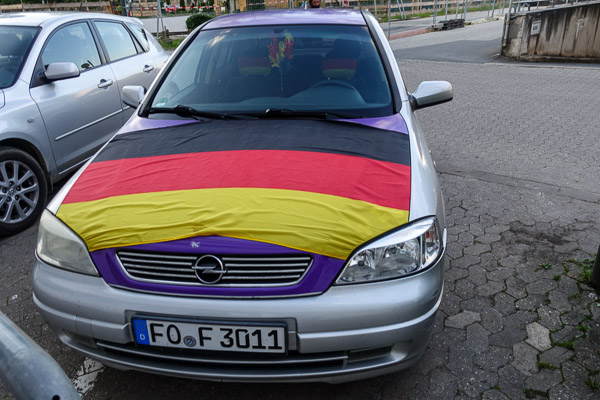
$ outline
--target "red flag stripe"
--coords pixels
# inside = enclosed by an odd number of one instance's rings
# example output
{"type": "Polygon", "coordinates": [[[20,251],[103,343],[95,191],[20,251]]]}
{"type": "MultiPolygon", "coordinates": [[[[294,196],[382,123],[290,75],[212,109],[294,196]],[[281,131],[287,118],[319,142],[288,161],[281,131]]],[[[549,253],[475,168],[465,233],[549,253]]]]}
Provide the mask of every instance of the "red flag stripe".
{"type": "Polygon", "coordinates": [[[272,150],[242,150],[179,154],[105,161],[92,163],[76,182],[65,199],[64,204],[91,201],[121,195],[167,191],[212,188],[263,188],[297,190],[339,196],[397,209],[408,210],[410,201],[410,166],[353,156],[327,153],[272,150]]]}

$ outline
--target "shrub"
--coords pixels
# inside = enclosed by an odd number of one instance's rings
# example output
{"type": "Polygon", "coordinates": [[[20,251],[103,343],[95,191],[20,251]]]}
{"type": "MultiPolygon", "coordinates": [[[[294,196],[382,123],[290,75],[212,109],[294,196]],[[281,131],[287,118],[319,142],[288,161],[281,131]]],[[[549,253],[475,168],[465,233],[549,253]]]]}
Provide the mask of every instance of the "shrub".
{"type": "Polygon", "coordinates": [[[213,18],[213,16],[203,13],[197,13],[199,14],[194,14],[187,18],[186,21],[186,26],[189,31],[191,31],[205,22],[213,18]]]}

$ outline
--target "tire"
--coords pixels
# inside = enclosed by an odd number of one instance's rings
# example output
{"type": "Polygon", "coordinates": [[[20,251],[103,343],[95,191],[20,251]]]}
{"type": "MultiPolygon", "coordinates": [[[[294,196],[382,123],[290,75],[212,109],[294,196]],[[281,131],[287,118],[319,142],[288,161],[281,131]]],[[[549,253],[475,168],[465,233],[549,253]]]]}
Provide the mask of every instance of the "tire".
{"type": "Polygon", "coordinates": [[[0,236],[7,236],[21,231],[37,222],[45,206],[48,194],[48,185],[46,176],[40,165],[31,155],[17,148],[5,147],[0,147],[0,236]]]}

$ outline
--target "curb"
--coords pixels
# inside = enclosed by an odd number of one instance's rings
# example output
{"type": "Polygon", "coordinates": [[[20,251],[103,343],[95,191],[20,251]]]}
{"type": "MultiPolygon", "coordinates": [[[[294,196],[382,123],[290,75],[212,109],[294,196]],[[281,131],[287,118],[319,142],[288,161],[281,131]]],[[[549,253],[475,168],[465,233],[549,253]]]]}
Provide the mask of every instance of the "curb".
{"type": "Polygon", "coordinates": [[[432,32],[434,31],[433,27],[426,27],[424,28],[420,28],[394,34],[389,37],[388,36],[388,41],[403,38],[417,35],[432,32]]]}

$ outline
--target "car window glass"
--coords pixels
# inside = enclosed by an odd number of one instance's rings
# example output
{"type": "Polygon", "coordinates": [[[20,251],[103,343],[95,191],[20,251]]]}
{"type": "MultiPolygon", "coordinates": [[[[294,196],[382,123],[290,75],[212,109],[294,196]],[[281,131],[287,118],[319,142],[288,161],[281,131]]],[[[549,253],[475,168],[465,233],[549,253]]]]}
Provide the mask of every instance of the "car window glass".
{"type": "MultiPolygon", "coordinates": [[[[175,67],[179,72],[174,73],[169,81],[168,86],[161,90],[163,100],[160,102],[168,102],[168,99],[182,90],[193,90],[195,84],[199,79],[194,72],[190,73],[186,73],[186,71],[196,71],[199,62],[202,54],[202,49],[198,49],[189,55],[183,62],[179,63],[175,67]]],[[[208,77],[202,77],[204,82],[208,77]]]]}
{"type": "Polygon", "coordinates": [[[45,67],[54,62],[74,62],[81,71],[100,65],[100,59],[98,51],[87,23],[83,22],[74,24],[61,28],[49,39],[45,48],[42,54],[42,61],[45,67]]]}
{"type": "Polygon", "coordinates": [[[102,39],[106,47],[110,60],[114,61],[128,57],[137,54],[136,48],[132,38],[124,26],[119,23],[105,22],[95,22],[102,39]]]}
{"type": "Polygon", "coordinates": [[[143,27],[143,26],[133,23],[127,23],[127,25],[130,29],[131,31],[139,42],[145,52],[148,52],[150,48],[148,36],[146,31],[143,27]]]}
{"type": "Polygon", "coordinates": [[[5,88],[11,86],[15,80],[18,72],[21,68],[27,52],[34,38],[38,31],[36,28],[28,27],[20,27],[0,26],[0,88],[5,88]]]}
{"type": "Polygon", "coordinates": [[[271,109],[284,109],[290,111],[336,112],[369,117],[388,115],[392,113],[392,101],[390,88],[381,58],[366,27],[362,26],[324,25],[299,26],[299,25],[283,26],[243,27],[218,30],[201,31],[182,54],[169,72],[151,103],[153,107],[173,107],[183,105],[199,110],[230,113],[259,112],[271,109]]]}

